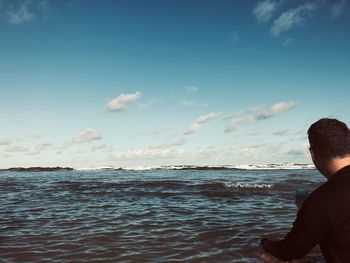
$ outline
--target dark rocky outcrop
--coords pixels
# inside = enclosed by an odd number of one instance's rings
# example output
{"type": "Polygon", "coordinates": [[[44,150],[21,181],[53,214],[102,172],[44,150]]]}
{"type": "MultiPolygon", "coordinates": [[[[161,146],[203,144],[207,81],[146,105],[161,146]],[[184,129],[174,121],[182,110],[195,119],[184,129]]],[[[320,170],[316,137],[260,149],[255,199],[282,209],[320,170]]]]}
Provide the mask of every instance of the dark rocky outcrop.
{"type": "Polygon", "coordinates": [[[49,172],[66,171],[71,171],[75,169],[68,167],[60,167],[56,166],[58,167],[32,167],[26,168],[20,167],[16,167],[3,170],[4,171],[22,172],[49,172]]]}

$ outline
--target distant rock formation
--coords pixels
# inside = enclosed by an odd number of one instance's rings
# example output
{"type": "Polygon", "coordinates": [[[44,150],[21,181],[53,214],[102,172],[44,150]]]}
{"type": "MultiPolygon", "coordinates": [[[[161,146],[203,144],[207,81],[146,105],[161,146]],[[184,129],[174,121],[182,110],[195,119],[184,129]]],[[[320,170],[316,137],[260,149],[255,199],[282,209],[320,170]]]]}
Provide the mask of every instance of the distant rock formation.
{"type": "Polygon", "coordinates": [[[56,166],[58,167],[32,167],[26,168],[20,167],[16,167],[3,170],[4,171],[22,172],[49,172],[66,171],[71,171],[75,169],[68,167],[60,167],[56,166]]]}

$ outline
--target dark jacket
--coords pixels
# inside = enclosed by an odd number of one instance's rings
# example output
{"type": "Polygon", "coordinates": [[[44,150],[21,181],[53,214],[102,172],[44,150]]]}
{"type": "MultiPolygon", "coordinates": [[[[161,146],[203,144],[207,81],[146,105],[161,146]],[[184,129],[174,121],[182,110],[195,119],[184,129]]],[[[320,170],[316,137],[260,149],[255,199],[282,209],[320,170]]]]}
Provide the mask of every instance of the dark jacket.
{"type": "Polygon", "coordinates": [[[338,263],[350,263],[350,165],[336,172],[328,181],[312,192],[303,205],[299,212],[291,230],[283,240],[279,241],[274,241],[266,239],[261,240],[264,250],[283,260],[288,260],[299,259],[303,257],[314,247],[319,244],[324,257],[327,262],[338,263]]]}

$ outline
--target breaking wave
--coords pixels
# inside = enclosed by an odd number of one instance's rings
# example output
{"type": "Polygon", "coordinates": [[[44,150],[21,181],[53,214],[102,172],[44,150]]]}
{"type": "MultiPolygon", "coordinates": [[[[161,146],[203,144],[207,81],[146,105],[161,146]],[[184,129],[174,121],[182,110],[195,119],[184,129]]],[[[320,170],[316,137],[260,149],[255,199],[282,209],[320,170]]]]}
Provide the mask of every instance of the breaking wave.
{"type": "Polygon", "coordinates": [[[302,170],[315,169],[314,165],[310,164],[293,164],[295,163],[289,164],[282,163],[280,164],[276,164],[254,165],[231,165],[209,166],[187,165],[161,166],[144,166],[124,167],[120,167],[108,166],[96,167],[78,168],[75,170],[82,171],[87,171],[110,170],[127,170],[136,171],[159,170],[302,170]]]}
{"type": "Polygon", "coordinates": [[[226,184],[225,182],[225,186],[229,188],[238,188],[255,189],[268,189],[273,187],[273,184],[266,184],[248,183],[242,183],[238,182],[238,183],[227,182],[226,184]]]}

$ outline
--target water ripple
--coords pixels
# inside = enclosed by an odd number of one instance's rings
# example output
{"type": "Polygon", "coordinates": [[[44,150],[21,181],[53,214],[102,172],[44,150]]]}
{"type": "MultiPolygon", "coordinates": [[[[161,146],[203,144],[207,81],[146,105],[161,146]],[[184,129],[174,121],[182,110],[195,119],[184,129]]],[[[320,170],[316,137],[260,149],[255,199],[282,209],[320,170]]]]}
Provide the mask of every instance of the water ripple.
{"type": "MultiPolygon", "coordinates": [[[[256,255],[257,246],[262,236],[281,237],[289,228],[297,211],[294,205],[294,189],[302,185],[311,190],[322,183],[315,171],[248,171],[175,171],[75,172],[34,174],[8,173],[0,174],[0,258],[6,262],[247,262],[258,262],[256,255]]],[[[314,252],[315,262],[320,262],[319,252],[314,252]]]]}

